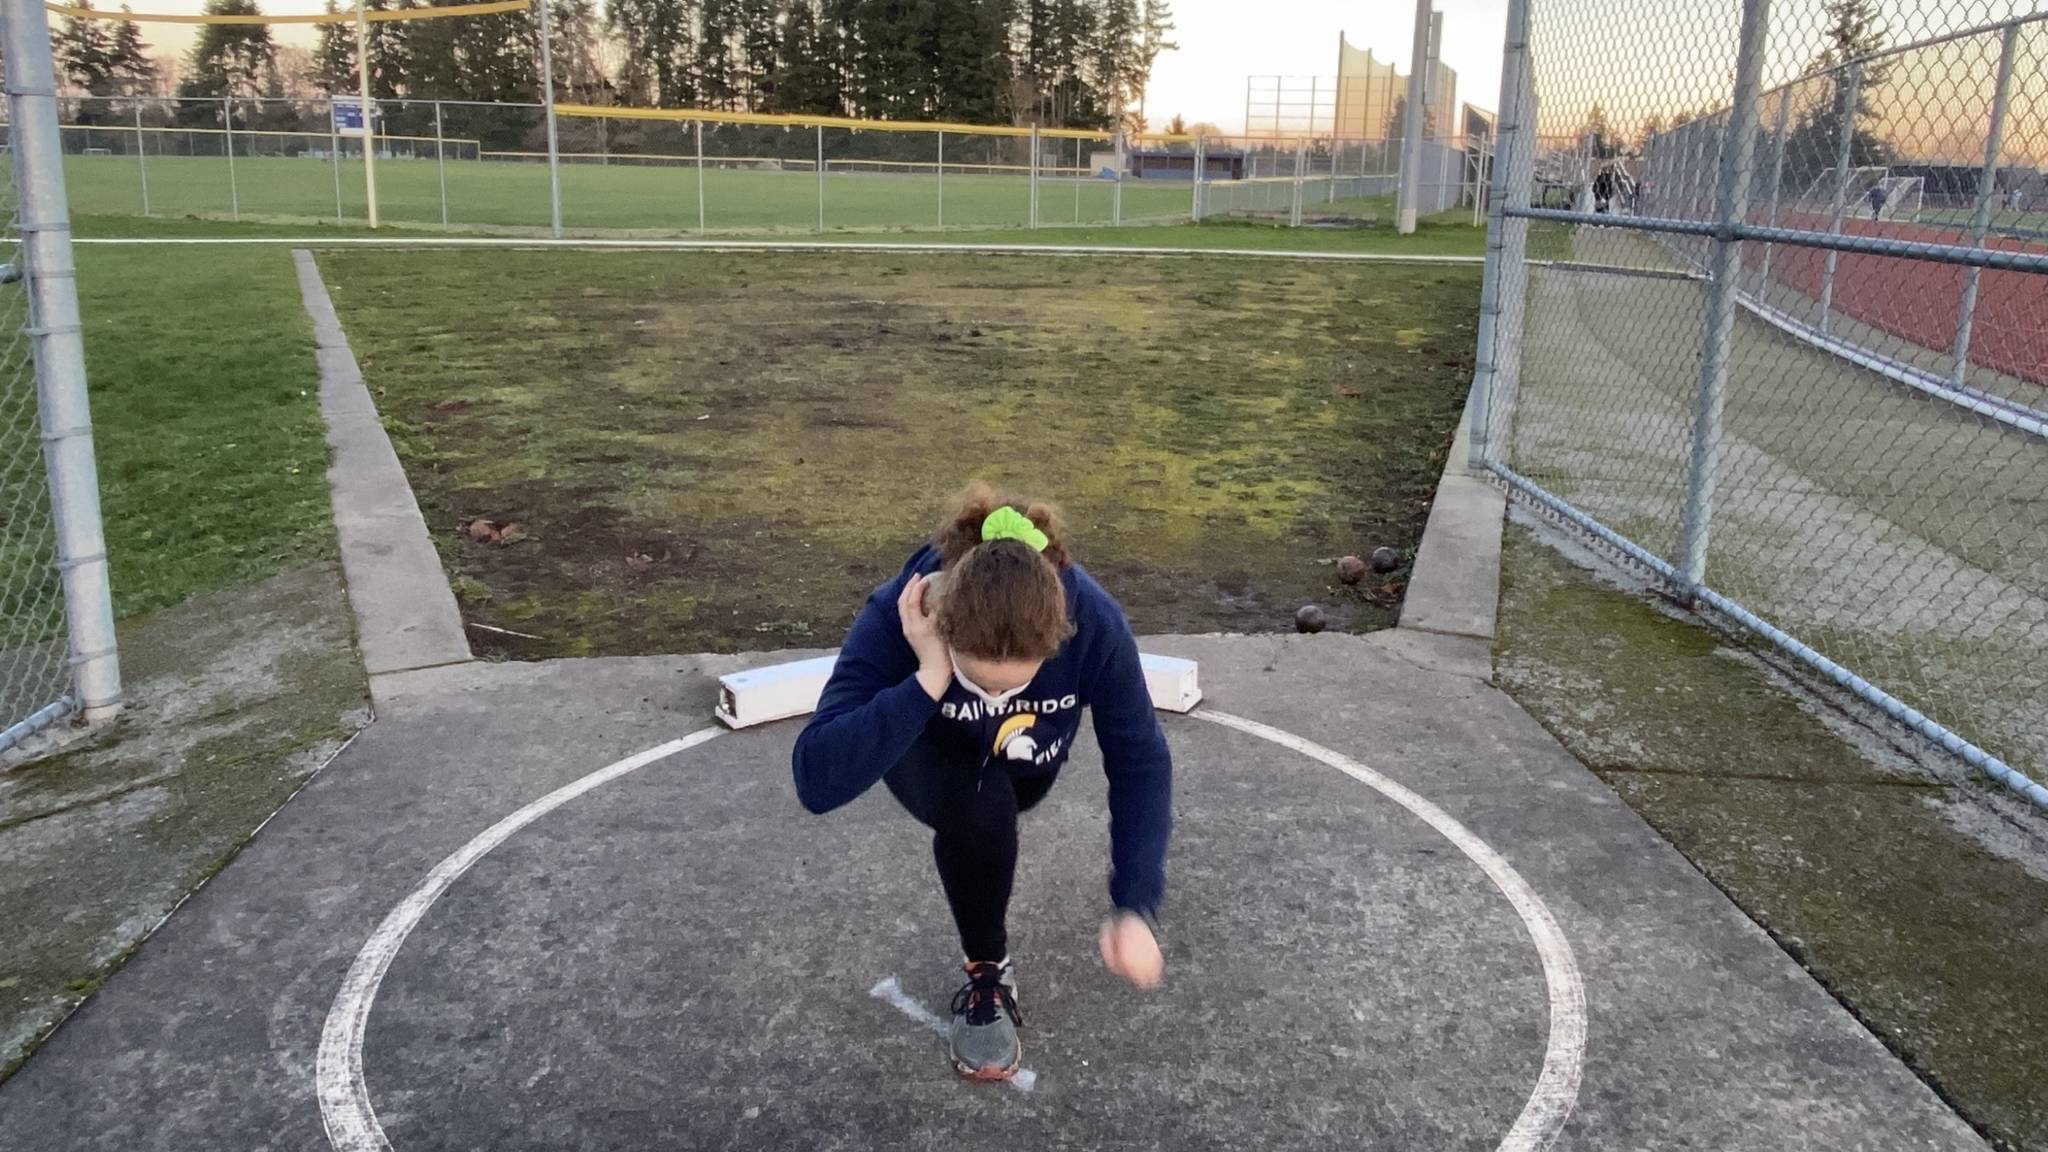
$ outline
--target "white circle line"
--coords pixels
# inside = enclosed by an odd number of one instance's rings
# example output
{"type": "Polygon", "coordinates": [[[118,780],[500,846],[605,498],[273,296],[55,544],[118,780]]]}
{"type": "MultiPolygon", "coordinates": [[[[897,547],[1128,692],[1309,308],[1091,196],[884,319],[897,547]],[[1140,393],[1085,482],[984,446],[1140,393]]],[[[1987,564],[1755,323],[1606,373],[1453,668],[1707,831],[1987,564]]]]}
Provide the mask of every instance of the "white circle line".
{"type": "Polygon", "coordinates": [[[405,940],[442,894],[484,856],[530,822],[575,798],[621,776],[717,737],[724,729],[711,726],[623,759],[542,796],[496,823],[437,864],[422,883],[383,920],[356,956],[326,1017],[316,1063],[316,1091],[329,1144],[338,1152],[388,1152],[392,1148],[370,1101],[363,1069],[363,1047],[367,1020],[383,977],[405,940]]]}
{"type": "MultiPolygon", "coordinates": [[[[368,1017],[380,984],[405,939],[446,890],[489,852],[533,820],[583,794],[635,770],[717,737],[724,729],[711,727],[620,760],[543,796],[496,823],[436,865],[423,882],[382,921],[353,961],[325,1021],[316,1064],[316,1093],[329,1142],[336,1152],[391,1152],[391,1144],[376,1118],[363,1073],[363,1045],[368,1017]]],[[[1535,944],[1544,968],[1550,1008],[1550,1025],[1543,1066],[1534,1090],[1496,1152],[1541,1152],[1555,1141],[1576,1103],[1582,1068],[1586,1028],[1583,986],[1570,945],[1542,899],[1500,854],[1443,810],[1410,789],[1337,752],[1282,730],[1224,712],[1202,709],[1191,716],[1279,744],[1336,769],[1381,793],[1424,821],[1481,868],[1514,907],[1535,944]]]]}
{"type": "Polygon", "coordinates": [[[1583,984],[1571,947],[1555,918],[1534,890],[1496,850],[1439,807],[1408,788],[1339,753],[1286,731],[1226,713],[1202,709],[1191,716],[1266,739],[1323,763],[1371,787],[1431,826],[1481,869],[1508,900],[1521,919],[1541,958],[1549,999],[1549,1029],[1543,1064],[1535,1087],[1511,1129],[1498,1146],[1498,1152],[1541,1152],[1555,1141],[1576,1104],[1581,1079],[1586,1033],[1586,1013],[1583,984]]]}

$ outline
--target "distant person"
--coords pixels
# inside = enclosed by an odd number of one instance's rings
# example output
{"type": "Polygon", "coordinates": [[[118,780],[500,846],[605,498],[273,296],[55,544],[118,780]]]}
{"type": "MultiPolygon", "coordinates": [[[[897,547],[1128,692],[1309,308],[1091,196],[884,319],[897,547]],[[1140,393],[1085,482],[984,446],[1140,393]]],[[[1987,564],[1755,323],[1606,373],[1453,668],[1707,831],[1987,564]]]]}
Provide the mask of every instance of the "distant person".
{"type": "Polygon", "coordinates": [[[804,808],[819,815],[850,803],[880,780],[909,814],[934,831],[933,855],[963,948],[966,982],[952,1002],[951,1058],[958,1073],[975,1080],[1008,1080],[1021,1064],[1020,1011],[1006,923],[1018,856],[1018,817],[1045,798],[1076,741],[1082,708],[1090,709],[1108,780],[1111,912],[1099,935],[1104,965],[1139,988],[1156,985],[1164,967],[1152,920],[1164,889],[1164,859],[1170,833],[1171,765],[1129,625],[1119,604],[1071,559],[1057,511],[1041,502],[1001,498],[979,483],[961,494],[931,540],[911,556],[900,574],[869,595],[852,626],[815,712],[792,753],[795,788],[804,808]]]}
{"type": "Polygon", "coordinates": [[[1887,194],[1882,184],[1878,183],[1872,185],[1867,194],[1867,198],[1871,206],[1872,220],[1875,221],[1880,219],[1887,200],[1887,194]]]}
{"type": "Polygon", "coordinates": [[[1594,186],[1595,212],[1604,214],[1609,212],[1616,188],[1616,177],[1611,167],[1603,167],[1595,177],[1594,186]]]}

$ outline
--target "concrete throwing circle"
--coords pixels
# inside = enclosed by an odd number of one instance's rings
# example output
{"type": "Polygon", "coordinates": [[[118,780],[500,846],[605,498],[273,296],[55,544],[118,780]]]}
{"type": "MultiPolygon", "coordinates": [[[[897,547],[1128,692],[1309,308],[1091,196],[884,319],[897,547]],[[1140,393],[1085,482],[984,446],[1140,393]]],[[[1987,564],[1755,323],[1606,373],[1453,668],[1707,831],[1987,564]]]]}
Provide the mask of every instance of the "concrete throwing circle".
{"type": "MultiPolygon", "coordinates": [[[[1586,1034],[1584,992],[1573,954],[1554,917],[1524,879],[1491,847],[1430,801],[1342,754],[1282,730],[1223,712],[1200,710],[1193,717],[1286,748],[1363,783],[1421,821],[1477,867],[1508,902],[1538,954],[1549,1004],[1542,1068],[1513,1125],[1496,1146],[1503,1152],[1532,1152],[1549,1147],[1561,1130],[1577,1099],[1586,1034]]],[[[391,1146],[371,1102],[364,1071],[364,1044],[368,1018],[383,980],[410,933],[457,880],[523,827],[589,791],[720,736],[723,729],[707,728],[616,762],[555,790],[497,822],[436,865],[421,884],[387,915],[359,952],[342,983],[324,1024],[316,1065],[316,1092],[329,1140],[336,1152],[387,1152],[391,1146]]],[[[870,993],[919,1018],[891,976],[870,993]]]]}

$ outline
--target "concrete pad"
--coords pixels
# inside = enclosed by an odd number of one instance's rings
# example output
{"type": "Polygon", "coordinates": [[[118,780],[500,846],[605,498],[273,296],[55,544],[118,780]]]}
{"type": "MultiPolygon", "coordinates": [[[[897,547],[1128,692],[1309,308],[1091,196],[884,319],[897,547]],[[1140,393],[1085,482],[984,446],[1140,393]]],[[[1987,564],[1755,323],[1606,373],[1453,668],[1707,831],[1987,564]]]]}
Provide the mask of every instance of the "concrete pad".
{"type": "Polygon", "coordinates": [[[320,402],[332,455],[328,478],[349,601],[356,619],[357,642],[375,694],[380,675],[472,659],[459,610],[402,467],[383,428],[310,252],[294,251],[303,301],[313,326],[321,379],[320,402]]]}
{"type": "MultiPolygon", "coordinates": [[[[394,1148],[729,1147],[1499,1148],[1540,1072],[1550,1020],[1545,976],[1517,911],[1465,854],[1386,795],[1303,755],[1193,717],[1165,720],[1179,770],[1165,922],[1168,986],[1149,996],[1120,987],[1094,959],[1093,927],[1105,908],[1106,828],[1099,759],[1087,741],[1045,807],[1027,818],[1013,929],[1022,975],[1032,1093],[955,1083],[937,1037],[869,990],[893,975],[915,1005],[944,1013],[957,949],[920,830],[879,790],[835,815],[808,817],[791,796],[787,756],[796,721],[720,736],[578,795],[501,842],[448,887],[395,954],[367,1020],[363,1083],[394,1148]]],[[[1467,672],[1473,640],[1420,635],[1154,638],[1144,648],[1200,660],[1208,704],[1343,751],[1443,809],[1523,876],[1571,943],[1588,1011],[1583,1081],[1558,1148],[1983,1148],[1980,1140],[1757,929],[1507,698],[1467,672]]],[[[314,1089],[315,1050],[337,988],[375,927],[442,861],[510,812],[624,757],[709,725],[715,670],[736,659],[689,658],[466,666],[389,677],[393,706],[0,1092],[0,1131],[40,1148],[326,1147],[314,1089]]]]}
{"type": "Polygon", "coordinates": [[[1399,628],[1487,639],[1494,635],[1499,591],[1500,539],[1506,504],[1504,492],[1468,469],[1470,427],[1475,415],[1471,396],[1441,475],[1404,599],[1399,628]]]}

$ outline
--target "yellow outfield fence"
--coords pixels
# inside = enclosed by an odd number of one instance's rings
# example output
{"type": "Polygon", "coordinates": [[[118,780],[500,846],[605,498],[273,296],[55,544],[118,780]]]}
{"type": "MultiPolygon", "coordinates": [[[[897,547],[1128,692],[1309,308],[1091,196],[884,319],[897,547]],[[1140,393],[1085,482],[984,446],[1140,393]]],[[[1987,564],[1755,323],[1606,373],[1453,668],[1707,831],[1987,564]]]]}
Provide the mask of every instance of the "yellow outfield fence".
{"type": "MultiPolygon", "coordinates": [[[[124,9],[102,10],[47,2],[44,7],[51,13],[75,19],[120,22],[208,25],[327,24],[356,22],[360,15],[352,8],[313,14],[201,14],[128,12],[124,9]]],[[[493,0],[487,3],[449,5],[367,12],[360,14],[362,19],[372,23],[409,21],[486,15],[533,9],[534,0],[493,0]]]]}
{"type": "MultiPolygon", "coordinates": [[[[1034,134],[1032,126],[974,124],[938,121],[887,121],[812,114],[774,114],[705,109],[673,109],[557,103],[554,107],[558,117],[719,124],[841,129],[864,132],[949,134],[1030,139],[1034,134]]],[[[1102,130],[1038,127],[1034,132],[1039,139],[1098,141],[1105,144],[1114,141],[1114,133],[1102,130]]],[[[1148,134],[1134,139],[1141,143],[1192,143],[1195,137],[1183,135],[1148,134]]]]}
{"type": "MultiPolygon", "coordinates": [[[[817,162],[813,159],[748,155],[654,153],[623,151],[612,152],[564,151],[555,154],[560,161],[628,166],[657,165],[693,166],[701,161],[705,166],[749,165],[799,172],[815,172],[817,162]]],[[[921,161],[828,157],[825,162],[826,172],[854,173],[873,168],[873,175],[888,172],[929,175],[943,168],[947,174],[1002,174],[1023,176],[1032,173],[1031,165],[1023,164],[921,161]]],[[[548,158],[546,151],[518,150],[481,150],[477,154],[480,159],[544,163],[548,158]]],[[[1092,175],[1096,170],[1086,167],[1043,165],[1037,170],[1044,178],[1063,179],[1092,175]]]]}

